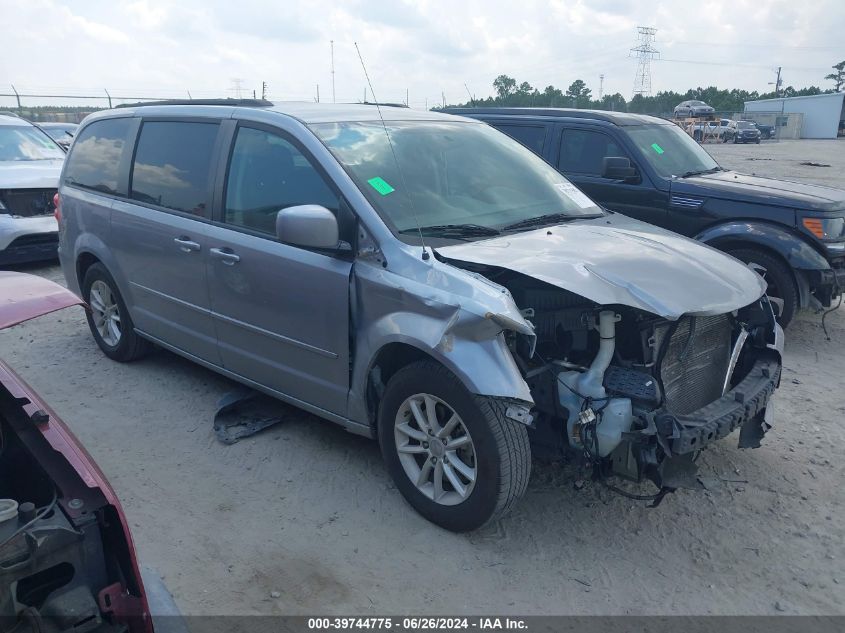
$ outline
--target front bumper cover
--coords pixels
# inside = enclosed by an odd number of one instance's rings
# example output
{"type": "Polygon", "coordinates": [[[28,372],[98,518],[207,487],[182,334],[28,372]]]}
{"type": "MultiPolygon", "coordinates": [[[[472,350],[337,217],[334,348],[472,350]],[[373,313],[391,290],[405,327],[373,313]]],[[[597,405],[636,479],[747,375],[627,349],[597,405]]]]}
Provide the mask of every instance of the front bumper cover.
{"type": "Polygon", "coordinates": [[[667,438],[673,455],[681,455],[693,452],[713,442],[725,437],[746,424],[753,424],[758,415],[766,409],[768,402],[778,385],[782,368],[779,360],[772,358],[758,360],[744,379],[722,397],[689,414],[678,416],[672,416],[673,437],[667,438]]]}

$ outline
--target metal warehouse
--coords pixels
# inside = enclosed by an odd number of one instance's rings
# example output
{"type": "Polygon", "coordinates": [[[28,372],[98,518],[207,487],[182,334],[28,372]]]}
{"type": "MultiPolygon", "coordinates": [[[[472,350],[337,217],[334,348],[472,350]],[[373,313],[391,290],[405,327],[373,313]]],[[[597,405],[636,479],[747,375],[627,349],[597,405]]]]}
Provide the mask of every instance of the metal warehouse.
{"type": "Polygon", "coordinates": [[[749,101],[745,101],[745,113],[761,113],[782,115],[801,114],[802,123],[799,138],[812,139],[836,138],[841,121],[845,118],[845,107],[843,107],[843,99],[845,92],[836,92],[827,94],[749,101]]]}

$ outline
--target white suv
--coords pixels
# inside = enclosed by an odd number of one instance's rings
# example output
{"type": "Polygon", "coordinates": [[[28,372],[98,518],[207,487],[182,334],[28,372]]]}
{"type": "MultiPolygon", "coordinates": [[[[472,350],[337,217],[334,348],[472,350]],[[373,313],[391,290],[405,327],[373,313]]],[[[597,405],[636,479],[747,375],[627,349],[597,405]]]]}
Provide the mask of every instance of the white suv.
{"type": "Polygon", "coordinates": [[[46,133],[30,123],[12,114],[0,114],[0,265],[4,265],[55,258],[57,249],[57,224],[54,216],[54,201],[65,153],[46,133]]]}

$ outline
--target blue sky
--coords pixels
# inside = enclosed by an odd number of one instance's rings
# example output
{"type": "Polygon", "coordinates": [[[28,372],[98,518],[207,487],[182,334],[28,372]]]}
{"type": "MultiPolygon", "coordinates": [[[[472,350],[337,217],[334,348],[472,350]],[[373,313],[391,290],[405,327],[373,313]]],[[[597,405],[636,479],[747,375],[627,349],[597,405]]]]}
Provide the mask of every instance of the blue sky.
{"type": "MultiPolygon", "coordinates": [[[[366,83],[353,44],[359,43],[380,101],[404,101],[407,90],[412,107],[432,106],[445,94],[447,102],[466,101],[468,90],[480,97],[492,94],[494,77],[502,72],[541,89],[550,83],[564,89],[579,77],[597,94],[602,73],[605,93],[619,92],[630,99],[636,63],[629,55],[639,24],[658,28],[655,44],[664,60],[653,62],[653,91],[711,85],[770,91],[776,66],[782,66],[786,86],[831,85],[823,79],[832,64],[845,59],[845,4],[838,0],[790,1],[698,0],[694,3],[615,1],[522,0],[517,2],[463,0],[364,0],[204,1],[0,0],[4,26],[4,53],[0,59],[0,94],[9,91],[70,94],[102,94],[106,88],[114,96],[188,97],[234,96],[239,84],[243,96],[261,91],[261,81],[269,83],[269,97],[275,100],[314,100],[319,85],[321,100],[332,100],[330,40],[334,40],[336,100],[349,102],[364,99],[366,83]]],[[[0,107],[14,106],[14,99],[0,97],[0,107]]]]}

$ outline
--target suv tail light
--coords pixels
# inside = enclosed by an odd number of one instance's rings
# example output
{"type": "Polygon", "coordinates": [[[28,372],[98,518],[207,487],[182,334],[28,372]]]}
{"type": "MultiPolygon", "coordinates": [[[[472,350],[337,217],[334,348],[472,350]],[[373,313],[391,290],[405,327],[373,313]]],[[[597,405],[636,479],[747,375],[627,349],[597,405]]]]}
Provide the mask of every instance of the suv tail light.
{"type": "Polygon", "coordinates": [[[53,197],[54,213],[54,217],[60,225],[62,216],[61,214],[60,197],[58,192],[56,192],[53,197]]]}

